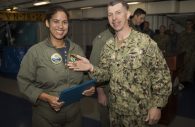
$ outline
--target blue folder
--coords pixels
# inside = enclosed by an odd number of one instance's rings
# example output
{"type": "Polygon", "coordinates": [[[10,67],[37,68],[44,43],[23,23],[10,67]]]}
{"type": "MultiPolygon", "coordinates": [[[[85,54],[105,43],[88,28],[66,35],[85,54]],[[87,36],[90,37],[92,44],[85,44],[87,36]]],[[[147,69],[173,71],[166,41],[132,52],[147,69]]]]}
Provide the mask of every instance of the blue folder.
{"type": "Polygon", "coordinates": [[[66,106],[75,102],[80,101],[80,100],[83,96],[82,94],[84,90],[85,90],[91,87],[91,86],[95,86],[96,81],[94,78],[93,80],[89,80],[78,85],[76,85],[72,87],[66,89],[61,92],[59,97],[59,101],[63,101],[65,106],[66,106]]]}

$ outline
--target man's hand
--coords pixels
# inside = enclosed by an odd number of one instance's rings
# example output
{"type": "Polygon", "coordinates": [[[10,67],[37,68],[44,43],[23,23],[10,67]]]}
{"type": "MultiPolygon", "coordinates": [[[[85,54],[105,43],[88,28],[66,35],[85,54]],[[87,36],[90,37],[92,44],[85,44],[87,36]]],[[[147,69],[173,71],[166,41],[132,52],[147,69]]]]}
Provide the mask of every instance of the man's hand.
{"type": "Polygon", "coordinates": [[[68,62],[67,66],[71,69],[73,69],[75,71],[91,71],[92,73],[93,69],[93,66],[89,61],[87,58],[79,56],[80,55],[75,55],[75,56],[77,59],[77,61],[73,62],[68,62]]]}
{"type": "Polygon", "coordinates": [[[157,124],[161,117],[161,109],[159,109],[157,107],[149,109],[148,114],[148,115],[145,121],[148,122],[149,125],[152,125],[157,124]]]}
{"type": "Polygon", "coordinates": [[[88,89],[84,91],[83,92],[82,94],[86,96],[92,96],[95,92],[95,87],[93,86],[88,89]]]}

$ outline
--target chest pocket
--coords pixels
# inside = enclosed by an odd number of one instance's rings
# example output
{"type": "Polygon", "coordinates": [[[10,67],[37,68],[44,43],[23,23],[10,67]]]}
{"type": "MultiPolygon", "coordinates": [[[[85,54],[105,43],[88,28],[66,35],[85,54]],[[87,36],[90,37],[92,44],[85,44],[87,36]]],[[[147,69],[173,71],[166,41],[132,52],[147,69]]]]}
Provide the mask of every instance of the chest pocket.
{"type": "Polygon", "coordinates": [[[141,50],[133,50],[127,54],[124,58],[124,60],[123,60],[125,64],[124,65],[125,68],[132,69],[137,69],[141,67],[143,63],[143,57],[142,59],[143,55],[141,50]]]}

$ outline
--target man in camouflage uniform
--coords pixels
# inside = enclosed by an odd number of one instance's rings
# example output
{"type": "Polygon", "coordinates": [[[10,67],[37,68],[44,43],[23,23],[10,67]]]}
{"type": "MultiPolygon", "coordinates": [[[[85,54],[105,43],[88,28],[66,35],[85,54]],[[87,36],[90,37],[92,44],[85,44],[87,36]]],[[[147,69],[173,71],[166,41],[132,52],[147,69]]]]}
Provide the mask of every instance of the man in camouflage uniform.
{"type": "Polygon", "coordinates": [[[181,81],[184,85],[188,85],[193,83],[193,77],[194,69],[193,69],[195,65],[193,65],[194,58],[192,54],[193,54],[195,47],[195,31],[193,29],[193,21],[189,19],[189,20],[186,21],[186,27],[185,31],[184,31],[179,34],[178,43],[178,54],[185,53],[183,64],[183,66],[179,71],[179,75],[180,83],[181,81]]]}
{"type": "MultiPolygon", "coordinates": [[[[109,87],[105,86],[105,83],[101,83],[102,87],[98,87],[97,90],[97,95],[98,103],[99,103],[98,107],[100,114],[100,118],[101,126],[104,127],[109,127],[109,123],[108,106],[108,98],[107,100],[108,92],[108,88],[109,87]]],[[[90,61],[93,65],[97,66],[99,64],[100,56],[101,51],[104,45],[109,38],[113,37],[114,33],[113,29],[111,28],[109,28],[99,34],[93,41],[93,48],[90,57],[90,61]]],[[[134,15],[132,19],[130,19],[129,25],[134,29],[141,32],[141,30],[140,25],[144,22],[146,14],[146,13],[143,9],[139,8],[135,10],[134,15]]]]}
{"type": "Polygon", "coordinates": [[[76,71],[89,71],[91,75],[96,78],[98,82],[110,80],[109,85],[110,88],[109,93],[110,119],[112,127],[147,127],[157,123],[161,116],[161,108],[165,106],[172,89],[170,73],[165,61],[159,49],[154,41],[147,35],[136,31],[130,28],[128,24],[128,19],[130,15],[127,3],[121,0],[114,0],[108,4],[108,19],[111,26],[115,31],[115,36],[109,39],[106,43],[101,53],[100,62],[98,67],[93,65],[85,58],[78,55],[77,56],[80,60],[73,63],[69,62],[68,67],[76,71]]]}

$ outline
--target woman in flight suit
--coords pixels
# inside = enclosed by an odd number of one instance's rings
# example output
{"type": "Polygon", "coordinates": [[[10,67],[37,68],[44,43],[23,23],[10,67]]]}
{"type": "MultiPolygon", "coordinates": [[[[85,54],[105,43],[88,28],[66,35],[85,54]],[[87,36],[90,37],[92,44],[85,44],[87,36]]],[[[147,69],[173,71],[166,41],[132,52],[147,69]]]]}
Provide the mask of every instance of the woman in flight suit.
{"type": "MultiPolygon", "coordinates": [[[[68,13],[62,6],[56,6],[49,9],[46,15],[45,22],[46,26],[49,30],[49,36],[43,41],[36,44],[29,49],[27,53],[22,60],[19,72],[17,78],[20,92],[32,103],[33,103],[32,124],[33,127],[79,127],[82,125],[81,120],[80,107],[79,102],[74,103],[64,107],[64,102],[59,102],[59,95],[61,91],[71,86],[81,83],[83,80],[83,72],[76,72],[69,70],[65,63],[70,60],[74,60],[74,58],[71,58],[71,53],[75,54],[79,54],[84,56],[82,49],[76,44],[71,41],[67,36],[69,23],[68,20],[68,13]]],[[[90,88],[90,90],[85,90],[84,93],[87,96],[91,95],[94,88],[90,88]]]]}

